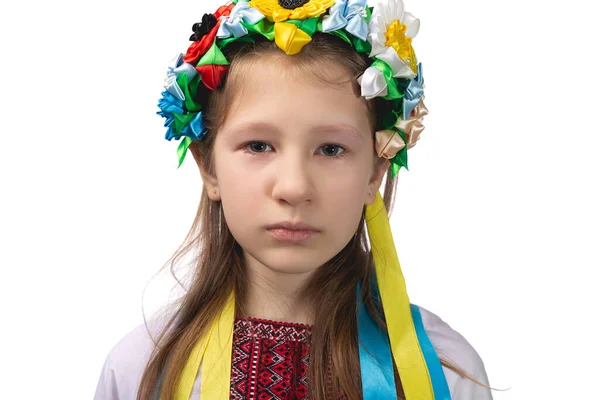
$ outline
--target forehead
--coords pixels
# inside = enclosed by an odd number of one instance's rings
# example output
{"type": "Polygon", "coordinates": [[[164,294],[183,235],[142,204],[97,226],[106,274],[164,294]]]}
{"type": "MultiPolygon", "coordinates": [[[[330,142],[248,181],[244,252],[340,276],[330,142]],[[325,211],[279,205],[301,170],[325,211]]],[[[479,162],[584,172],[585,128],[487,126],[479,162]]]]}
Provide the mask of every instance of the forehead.
{"type": "Polygon", "coordinates": [[[370,139],[370,130],[369,119],[365,102],[355,90],[352,77],[342,66],[327,64],[313,67],[329,69],[317,75],[305,68],[298,68],[292,64],[276,57],[267,57],[251,63],[235,71],[227,88],[230,92],[231,105],[226,114],[223,128],[244,123],[253,128],[281,128],[292,126],[306,130],[316,130],[323,129],[331,131],[355,133],[370,139]],[[332,77],[330,82],[322,81],[321,77],[332,77]]]}

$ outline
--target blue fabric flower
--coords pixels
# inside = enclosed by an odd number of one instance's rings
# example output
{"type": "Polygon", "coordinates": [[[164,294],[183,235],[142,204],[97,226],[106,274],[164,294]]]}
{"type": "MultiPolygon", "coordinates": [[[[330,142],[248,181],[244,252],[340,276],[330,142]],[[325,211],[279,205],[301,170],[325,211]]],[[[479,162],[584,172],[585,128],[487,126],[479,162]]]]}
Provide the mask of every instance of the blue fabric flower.
{"type": "Polygon", "coordinates": [[[194,140],[202,140],[207,132],[203,123],[202,116],[202,112],[192,113],[186,113],[183,102],[176,97],[167,90],[162,92],[163,97],[159,101],[158,106],[161,110],[156,113],[166,119],[164,125],[168,128],[165,137],[169,141],[173,139],[179,140],[182,136],[186,136],[194,140]],[[175,128],[177,118],[184,126],[179,133],[175,128]],[[184,121],[189,119],[191,115],[195,116],[187,123],[184,121]]]}
{"type": "Polygon", "coordinates": [[[166,90],[161,93],[163,97],[159,100],[158,105],[160,109],[157,114],[166,119],[164,125],[165,127],[169,127],[169,131],[174,119],[173,113],[181,114],[185,113],[183,107],[184,107],[183,102],[176,97],[167,90],[166,90]]]}
{"type": "Polygon", "coordinates": [[[164,86],[169,92],[180,100],[185,101],[184,93],[177,83],[177,78],[184,73],[187,74],[188,82],[194,78],[197,72],[194,66],[188,63],[183,62],[184,55],[180,53],[170,62],[167,71],[167,75],[164,82],[164,86]]]}
{"type": "Polygon", "coordinates": [[[322,32],[329,32],[338,30],[344,27],[347,32],[364,41],[367,40],[368,30],[368,25],[365,20],[367,14],[366,10],[367,4],[367,0],[337,0],[335,4],[330,8],[329,15],[324,18],[322,22],[322,32]]]}
{"type": "Polygon", "coordinates": [[[247,35],[249,31],[240,23],[243,22],[249,25],[254,25],[266,17],[263,14],[255,8],[250,7],[247,1],[239,1],[232,9],[229,16],[220,16],[221,22],[216,36],[221,39],[228,38],[232,36],[238,38],[247,35]]]}
{"type": "Polygon", "coordinates": [[[420,62],[418,65],[418,71],[416,77],[411,80],[405,92],[403,99],[403,114],[402,116],[403,120],[406,120],[417,105],[419,104],[424,93],[423,86],[424,82],[423,79],[422,66],[420,62]]]}

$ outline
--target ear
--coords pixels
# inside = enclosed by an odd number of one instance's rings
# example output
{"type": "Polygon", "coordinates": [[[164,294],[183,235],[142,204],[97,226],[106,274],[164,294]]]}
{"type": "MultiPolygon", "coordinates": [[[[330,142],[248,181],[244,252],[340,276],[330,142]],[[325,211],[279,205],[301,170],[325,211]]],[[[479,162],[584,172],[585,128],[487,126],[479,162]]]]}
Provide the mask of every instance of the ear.
{"type": "Polygon", "coordinates": [[[215,201],[221,201],[220,193],[218,185],[217,177],[208,171],[204,169],[202,162],[200,153],[197,147],[192,143],[188,149],[192,154],[197,165],[200,171],[201,177],[204,184],[204,187],[210,200],[215,201]]]}
{"type": "Polygon", "coordinates": [[[368,185],[368,189],[366,195],[365,201],[365,205],[369,205],[373,203],[376,197],[376,193],[381,186],[382,181],[386,171],[389,169],[390,163],[388,159],[382,158],[378,158],[375,164],[374,170],[368,185]]]}

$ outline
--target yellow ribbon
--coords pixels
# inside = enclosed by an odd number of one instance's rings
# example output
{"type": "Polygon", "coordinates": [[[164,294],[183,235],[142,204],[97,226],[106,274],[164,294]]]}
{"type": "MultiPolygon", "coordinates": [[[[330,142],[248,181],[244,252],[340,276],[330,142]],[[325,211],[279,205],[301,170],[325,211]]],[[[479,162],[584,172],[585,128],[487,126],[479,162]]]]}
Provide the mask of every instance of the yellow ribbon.
{"type": "MultiPolygon", "coordinates": [[[[413,321],[404,278],[400,266],[394,244],[386,208],[381,195],[377,191],[374,203],[366,207],[365,217],[367,225],[379,288],[384,310],[392,353],[407,400],[434,400],[432,385],[425,359],[420,347],[413,321]]],[[[224,308],[211,327],[209,334],[200,339],[193,349],[179,379],[175,400],[188,400],[201,364],[203,365],[201,377],[201,399],[228,400],[230,395],[231,370],[235,301],[232,291],[224,308]]]]}
{"type": "Polygon", "coordinates": [[[404,392],[407,400],[433,400],[434,396],[431,381],[424,356],[421,350],[413,321],[405,282],[398,259],[393,239],[386,208],[381,195],[377,191],[374,203],[366,207],[365,217],[374,260],[377,279],[384,310],[393,358],[398,370],[404,392]]]}
{"type": "Polygon", "coordinates": [[[177,400],[189,400],[192,392],[193,385],[202,363],[201,386],[200,399],[228,400],[230,396],[231,368],[235,304],[233,291],[229,297],[225,306],[211,327],[209,334],[200,339],[193,349],[190,356],[185,365],[178,382],[175,398],[177,400]]]}
{"type": "Polygon", "coordinates": [[[312,40],[311,36],[293,24],[282,22],[276,22],[274,25],[275,42],[279,48],[289,55],[293,55],[299,53],[304,46],[312,40]]]}

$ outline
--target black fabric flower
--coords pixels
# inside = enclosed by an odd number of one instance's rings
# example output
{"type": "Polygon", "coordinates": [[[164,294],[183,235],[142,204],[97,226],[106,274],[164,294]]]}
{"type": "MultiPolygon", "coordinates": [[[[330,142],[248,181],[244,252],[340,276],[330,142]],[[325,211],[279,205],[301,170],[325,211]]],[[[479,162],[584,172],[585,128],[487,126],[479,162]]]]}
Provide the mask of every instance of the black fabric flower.
{"type": "Polygon", "coordinates": [[[283,8],[290,10],[301,7],[310,1],[308,0],[278,0],[278,4],[283,8]]]}
{"type": "Polygon", "coordinates": [[[192,29],[194,33],[190,36],[189,41],[199,41],[207,34],[217,25],[217,21],[216,17],[212,14],[204,14],[201,22],[195,23],[193,24],[192,29]]]}

